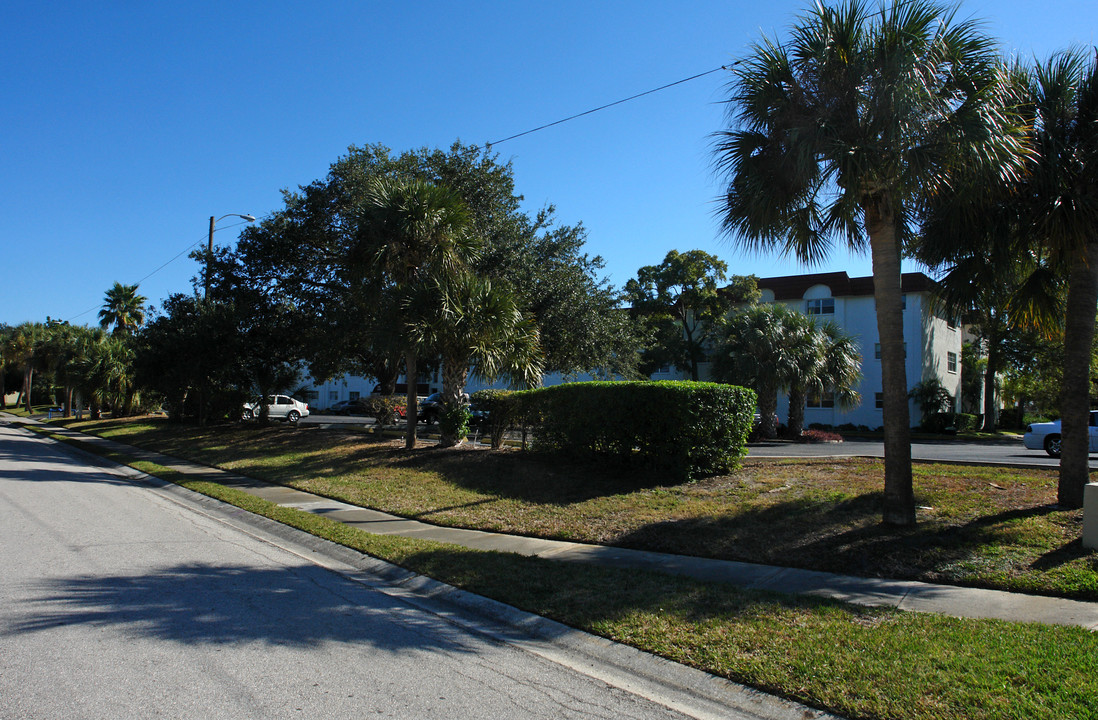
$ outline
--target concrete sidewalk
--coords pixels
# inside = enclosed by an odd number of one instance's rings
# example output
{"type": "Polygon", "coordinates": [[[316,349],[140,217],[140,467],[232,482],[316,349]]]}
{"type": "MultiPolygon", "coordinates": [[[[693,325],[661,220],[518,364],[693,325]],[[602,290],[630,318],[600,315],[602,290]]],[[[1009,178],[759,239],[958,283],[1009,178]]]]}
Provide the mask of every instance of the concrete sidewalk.
{"type": "MultiPolygon", "coordinates": [[[[864,578],[830,573],[611,547],[506,535],[481,531],[441,527],[340,502],[157,453],[51,425],[49,430],[81,443],[125,454],[167,467],[196,479],[202,479],[239,489],[271,502],[320,515],[375,534],[390,534],[445,542],[476,549],[501,551],[562,561],[590,563],[613,567],[652,570],[710,581],[726,582],[744,588],[824,597],[867,606],[888,606],[908,611],[933,612],[960,617],[1079,626],[1098,631],[1098,603],[910,581],[864,578]]],[[[0,414],[5,419],[35,425],[37,421],[0,414]]]]}

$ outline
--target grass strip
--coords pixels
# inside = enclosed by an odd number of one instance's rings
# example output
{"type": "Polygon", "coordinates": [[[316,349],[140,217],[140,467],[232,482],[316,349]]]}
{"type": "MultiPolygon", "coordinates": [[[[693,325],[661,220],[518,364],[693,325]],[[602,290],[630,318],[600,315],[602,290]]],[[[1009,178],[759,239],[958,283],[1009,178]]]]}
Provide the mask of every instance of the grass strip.
{"type": "MultiPolygon", "coordinates": [[[[895,719],[1098,718],[1098,634],[1077,628],[963,619],[851,606],[837,602],[748,591],[651,572],[623,571],[464,548],[423,540],[373,535],[324,517],[270,503],[239,490],[206,481],[192,481],[176,471],[113,452],[96,453],[225,502],[455,586],[745,684],[852,718],[895,719]]],[[[83,445],[43,429],[43,433],[72,444],[83,445]]]]}
{"type": "Polygon", "coordinates": [[[679,484],[639,472],[617,473],[595,463],[571,463],[530,453],[424,447],[408,453],[397,442],[318,428],[235,424],[203,427],[171,424],[155,417],[95,421],[55,421],[64,426],[357,505],[446,526],[859,575],[983,587],[1098,601],[1098,554],[1080,545],[1082,511],[1056,506],[1056,469],[1014,469],[919,463],[913,469],[919,523],[913,527],[891,527],[880,523],[884,464],[876,459],[747,460],[735,473],[679,484]]]}

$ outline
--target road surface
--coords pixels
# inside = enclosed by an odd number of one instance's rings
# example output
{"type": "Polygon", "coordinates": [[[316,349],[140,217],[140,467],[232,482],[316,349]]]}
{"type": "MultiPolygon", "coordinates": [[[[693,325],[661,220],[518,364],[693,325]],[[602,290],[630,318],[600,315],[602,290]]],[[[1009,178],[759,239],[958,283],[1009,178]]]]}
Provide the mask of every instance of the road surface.
{"type": "MultiPolygon", "coordinates": [[[[966,442],[948,440],[936,441],[914,441],[911,446],[913,460],[921,460],[1027,467],[1059,468],[1059,459],[1050,457],[1042,451],[1026,449],[1020,439],[1016,441],[966,442]]],[[[749,445],[748,458],[785,457],[865,456],[874,457],[883,457],[883,442],[853,439],[838,443],[817,443],[762,442],[749,445]]],[[[1098,470],[1097,456],[1091,455],[1091,470],[1098,470]]]]}
{"type": "Polygon", "coordinates": [[[127,479],[22,431],[0,426],[0,713],[0,718],[206,717],[215,718],[518,718],[682,718],[670,709],[526,651],[467,630],[389,594],[326,569],[210,514],[199,513],[160,488],[127,479]]]}

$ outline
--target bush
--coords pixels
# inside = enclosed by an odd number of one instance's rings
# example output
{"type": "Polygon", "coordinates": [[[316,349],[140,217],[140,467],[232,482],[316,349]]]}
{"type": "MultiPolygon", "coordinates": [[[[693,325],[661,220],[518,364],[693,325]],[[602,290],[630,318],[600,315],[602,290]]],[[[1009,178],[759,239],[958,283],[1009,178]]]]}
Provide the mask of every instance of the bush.
{"type": "Polygon", "coordinates": [[[920,429],[925,432],[932,433],[941,434],[949,432],[956,432],[956,413],[950,412],[936,412],[924,417],[920,429]]]}
{"type": "Polygon", "coordinates": [[[979,416],[975,414],[965,413],[958,413],[955,417],[955,427],[957,432],[969,432],[976,431],[979,426],[979,416]]]}
{"type": "Polygon", "coordinates": [[[836,433],[820,430],[810,430],[802,431],[801,437],[801,441],[809,443],[838,442],[842,442],[842,436],[836,433]]]}
{"type": "Polygon", "coordinates": [[[398,415],[398,411],[406,407],[406,399],[400,396],[394,396],[371,395],[358,401],[366,415],[374,417],[379,425],[389,425],[394,423],[398,415]]]}
{"type": "Polygon", "coordinates": [[[490,438],[492,449],[499,449],[502,445],[505,432],[517,424],[519,404],[513,399],[514,393],[507,390],[488,389],[475,392],[471,397],[471,404],[477,413],[473,418],[473,423],[490,438]]]}
{"type": "Polygon", "coordinates": [[[468,406],[463,403],[442,405],[439,417],[439,425],[441,433],[453,437],[458,444],[465,438],[468,433],[472,415],[468,406]]]}
{"type": "Polygon", "coordinates": [[[596,382],[574,383],[513,393],[514,411],[524,425],[535,425],[535,448],[563,452],[572,457],[608,457],[616,462],[670,473],[677,479],[689,479],[702,475],[728,472],[746,452],[745,441],[753,423],[757,395],[751,390],[726,384],[669,381],[665,382],[596,382]]]}

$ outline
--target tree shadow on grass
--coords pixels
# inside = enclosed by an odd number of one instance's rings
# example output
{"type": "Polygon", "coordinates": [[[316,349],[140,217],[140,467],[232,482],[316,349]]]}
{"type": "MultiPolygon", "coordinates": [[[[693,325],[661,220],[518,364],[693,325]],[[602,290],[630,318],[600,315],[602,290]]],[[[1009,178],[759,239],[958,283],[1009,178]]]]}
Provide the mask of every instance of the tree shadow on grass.
{"type": "MultiPolygon", "coordinates": [[[[955,524],[927,519],[912,527],[894,527],[880,523],[883,493],[874,491],[837,502],[830,500],[796,499],[739,511],[732,515],[702,517],[652,523],[615,539],[616,546],[826,571],[862,576],[901,579],[935,579],[949,567],[977,557],[988,548],[1009,542],[1002,537],[1006,526],[1014,521],[1038,518],[1057,511],[1048,505],[1015,509],[955,524]]],[[[1052,558],[1067,562],[1083,555],[1067,549],[1052,558]]]]}

